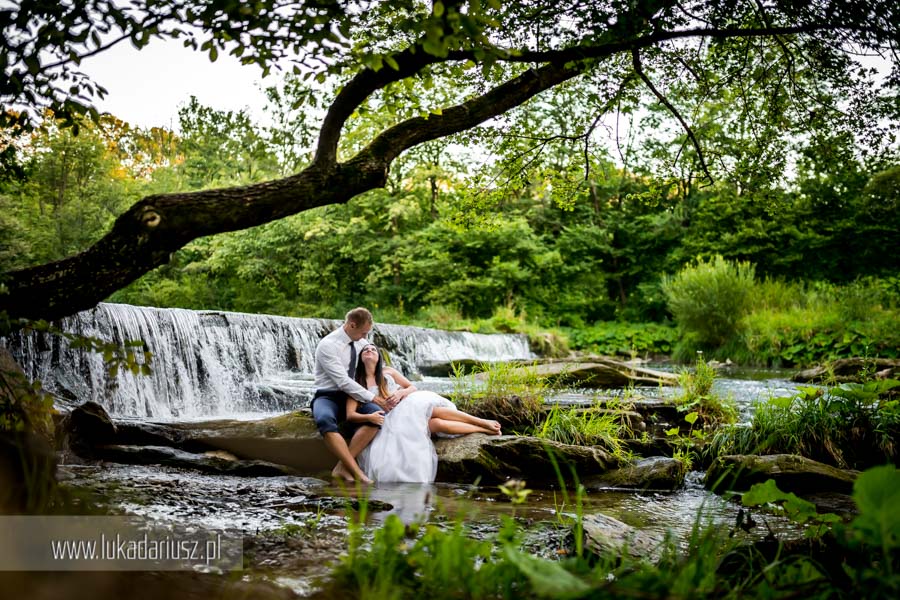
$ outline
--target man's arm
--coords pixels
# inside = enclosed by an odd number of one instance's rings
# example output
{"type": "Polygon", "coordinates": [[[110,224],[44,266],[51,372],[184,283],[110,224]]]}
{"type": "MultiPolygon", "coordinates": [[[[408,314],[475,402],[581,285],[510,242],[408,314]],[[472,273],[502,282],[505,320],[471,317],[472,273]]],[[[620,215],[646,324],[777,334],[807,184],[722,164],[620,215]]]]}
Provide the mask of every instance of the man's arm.
{"type": "Polygon", "coordinates": [[[375,395],[349,377],[346,368],[342,366],[343,362],[338,348],[331,344],[320,344],[316,350],[316,361],[325,372],[329,379],[340,389],[359,402],[363,403],[373,401],[375,395]]]}

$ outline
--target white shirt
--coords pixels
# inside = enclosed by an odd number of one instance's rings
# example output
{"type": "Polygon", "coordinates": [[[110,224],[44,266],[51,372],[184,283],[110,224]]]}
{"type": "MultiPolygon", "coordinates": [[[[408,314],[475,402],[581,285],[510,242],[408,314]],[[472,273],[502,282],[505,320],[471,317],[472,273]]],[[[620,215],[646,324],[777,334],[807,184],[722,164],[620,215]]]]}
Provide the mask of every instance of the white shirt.
{"type": "MultiPolygon", "coordinates": [[[[350,363],[350,346],[351,340],[342,325],[321,339],[316,348],[314,374],[315,385],[318,390],[342,390],[359,402],[363,403],[372,401],[376,396],[348,376],[348,370],[350,363]]],[[[355,342],[357,361],[360,352],[369,342],[364,338],[355,342]]]]}

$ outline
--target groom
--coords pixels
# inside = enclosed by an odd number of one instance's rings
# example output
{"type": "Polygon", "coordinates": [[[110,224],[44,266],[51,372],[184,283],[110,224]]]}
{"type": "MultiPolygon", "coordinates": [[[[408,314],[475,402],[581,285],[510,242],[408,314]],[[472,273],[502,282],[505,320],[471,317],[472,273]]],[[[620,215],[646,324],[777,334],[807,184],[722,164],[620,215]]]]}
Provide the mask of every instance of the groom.
{"type": "Polygon", "coordinates": [[[314,372],[316,391],[312,403],[313,417],[328,449],[340,460],[332,472],[333,476],[351,480],[356,479],[366,483],[372,483],[360,468],[355,457],[372,441],[380,427],[369,423],[353,425],[353,433],[349,446],[339,431],[339,424],[345,420],[346,398],[350,396],[359,402],[359,413],[368,414],[392,408],[388,400],[372,393],[356,382],[354,378],[359,352],[369,342],[365,339],[373,325],[372,313],[365,308],[360,307],[347,312],[343,325],[324,337],[316,347],[314,372]]]}

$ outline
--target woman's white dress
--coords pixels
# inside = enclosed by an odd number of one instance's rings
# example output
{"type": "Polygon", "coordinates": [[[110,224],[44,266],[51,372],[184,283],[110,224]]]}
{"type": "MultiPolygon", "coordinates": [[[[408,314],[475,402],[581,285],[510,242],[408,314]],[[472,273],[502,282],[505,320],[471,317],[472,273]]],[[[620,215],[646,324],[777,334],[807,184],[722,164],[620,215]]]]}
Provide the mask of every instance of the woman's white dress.
{"type": "MultiPolygon", "coordinates": [[[[407,396],[393,409],[385,415],[385,419],[380,431],[369,445],[358,455],[358,463],[367,476],[379,482],[433,482],[437,471],[437,457],[428,426],[434,407],[456,408],[451,401],[433,392],[427,391],[415,391],[407,396]]],[[[391,393],[400,387],[390,375],[384,374],[391,393]]],[[[373,392],[378,393],[377,388],[370,388],[373,392]]]]}

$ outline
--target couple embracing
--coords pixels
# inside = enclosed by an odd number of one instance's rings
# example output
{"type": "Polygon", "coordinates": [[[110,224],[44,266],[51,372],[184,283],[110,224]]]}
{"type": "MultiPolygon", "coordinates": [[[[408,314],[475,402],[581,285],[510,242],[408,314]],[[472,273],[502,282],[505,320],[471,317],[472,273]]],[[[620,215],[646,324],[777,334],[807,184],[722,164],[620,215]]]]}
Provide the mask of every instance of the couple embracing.
{"type": "Polygon", "coordinates": [[[432,435],[459,435],[479,432],[494,435],[501,434],[499,422],[478,418],[456,409],[452,402],[432,392],[419,390],[400,372],[386,365],[381,351],[366,339],[373,326],[372,314],[366,308],[355,308],[347,313],[343,325],[320,340],[315,353],[315,395],[312,402],[313,417],[326,445],[339,461],[331,474],[346,480],[397,482],[433,482],[437,467],[437,456],[431,439],[432,435]],[[346,421],[351,437],[348,445],[340,430],[340,424],[346,421]]]}

